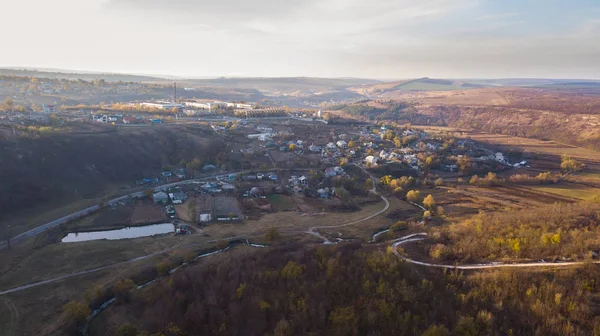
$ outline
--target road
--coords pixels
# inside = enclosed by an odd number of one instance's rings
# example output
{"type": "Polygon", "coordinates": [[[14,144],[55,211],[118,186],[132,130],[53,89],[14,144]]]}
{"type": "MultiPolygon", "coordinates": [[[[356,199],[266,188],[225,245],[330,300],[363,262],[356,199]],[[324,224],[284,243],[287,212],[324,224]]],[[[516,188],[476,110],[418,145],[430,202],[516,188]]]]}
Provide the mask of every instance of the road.
{"type": "MultiPolygon", "coordinates": [[[[43,232],[73,220],[81,218],[86,216],[101,209],[101,205],[98,204],[57,219],[20,234],[11,238],[11,243],[17,243],[25,239],[31,238],[43,232]]],[[[169,188],[187,184],[196,183],[216,178],[217,176],[228,175],[232,173],[241,174],[252,172],[264,171],[262,170],[245,170],[247,171],[231,172],[227,172],[209,175],[201,178],[187,180],[156,186],[152,188],[154,190],[162,188],[169,188]]],[[[115,198],[105,202],[105,205],[109,206],[117,204],[118,202],[132,198],[140,197],[144,196],[144,191],[133,193],[115,198]]],[[[8,244],[5,240],[0,243],[0,250],[8,244]]]]}
{"type": "MultiPolygon", "coordinates": [[[[167,249],[143,256],[120,262],[91,269],[65,275],[25,285],[2,291],[0,291],[0,296],[56,282],[75,277],[93,273],[121,265],[128,264],[144,260],[177,248],[201,245],[199,243],[194,243],[186,245],[171,247],[167,249]]],[[[345,227],[358,224],[380,215],[389,209],[390,205],[388,199],[378,193],[376,189],[376,184],[374,183],[371,192],[380,196],[385,203],[384,207],[375,213],[361,219],[348,223],[338,225],[326,226],[316,226],[311,228],[306,232],[295,232],[298,233],[307,233],[320,238],[327,244],[333,243],[315,231],[319,229],[332,229],[345,227]]],[[[222,173],[200,179],[183,181],[157,187],[168,187],[214,178],[226,174],[222,173]]],[[[226,240],[230,240],[243,238],[247,238],[246,234],[222,239],[226,240]]],[[[116,203],[120,200],[140,193],[134,193],[134,194],[123,196],[110,201],[116,203]]],[[[62,218],[66,218],[78,214],[76,213],[62,218]]],[[[237,172],[240,173],[246,173],[250,171],[237,172]]],[[[89,209],[89,208],[81,211],[81,213],[89,209]]],[[[55,223],[54,221],[45,225],[55,223]]]]}
{"type": "MultiPolygon", "coordinates": [[[[584,265],[591,262],[543,262],[521,263],[506,264],[498,263],[472,264],[464,265],[448,265],[423,262],[411,259],[400,254],[397,250],[398,246],[408,243],[427,239],[427,233],[418,233],[410,235],[397,239],[392,245],[392,250],[395,255],[405,261],[410,263],[427,267],[450,269],[469,270],[491,269],[502,268],[534,268],[553,267],[576,266],[584,265]]],[[[600,264],[600,261],[594,261],[593,264],[600,264]]]]}
{"type": "Polygon", "coordinates": [[[341,228],[358,224],[364,222],[380,215],[388,210],[390,206],[389,200],[378,192],[376,188],[376,183],[374,177],[360,165],[352,164],[348,164],[358,167],[366,174],[370,177],[373,182],[372,189],[369,191],[379,196],[383,200],[385,204],[383,208],[375,213],[359,220],[348,223],[338,225],[326,226],[319,226],[311,227],[306,233],[318,237],[323,240],[327,245],[333,243],[325,237],[319,234],[316,230],[323,229],[330,229],[341,228]]]}

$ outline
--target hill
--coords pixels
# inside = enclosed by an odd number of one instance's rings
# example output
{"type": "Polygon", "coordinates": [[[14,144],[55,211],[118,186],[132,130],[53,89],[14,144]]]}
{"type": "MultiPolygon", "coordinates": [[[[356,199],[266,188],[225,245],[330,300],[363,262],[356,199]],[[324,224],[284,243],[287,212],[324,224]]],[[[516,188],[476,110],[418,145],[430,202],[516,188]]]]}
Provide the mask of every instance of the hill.
{"type": "Polygon", "coordinates": [[[106,128],[95,125],[88,126],[84,124],[77,128],[39,135],[27,134],[19,135],[15,138],[10,131],[0,134],[4,136],[0,143],[0,175],[3,182],[0,185],[0,222],[16,221],[15,225],[22,225],[18,221],[23,215],[36,212],[42,213],[71,202],[96,198],[116,187],[135,185],[135,181],[145,177],[157,176],[161,170],[197,158],[202,162],[214,163],[216,156],[226,147],[222,141],[211,137],[212,132],[207,129],[197,127],[157,127],[138,129],[126,129],[106,128]]]}
{"type": "Polygon", "coordinates": [[[392,254],[355,243],[325,247],[309,248],[291,246],[260,250],[241,250],[236,256],[191,266],[167,279],[162,279],[135,294],[124,293],[118,296],[117,304],[113,304],[92,323],[90,335],[124,335],[127,329],[131,334],[202,335],[426,335],[587,335],[600,326],[596,301],[598,268],[592,267],[574,270],[537,271],[498,271],[467,274],[420,267],[404,263],[392,254]]]}
{"type": "Polygon", "coordinates": [[[65,70],[48,71],[32,69],[19,69],[5,68],[0,70],[0,76],[36,77],[41,78],[55,79],[86,80],[86,81],[103,80],[110,82],[150,82],[163,81],[166,79],[157,77],[138,75],[124,74],[104,73],[80,72],[65,70]]]}
{"type": "Polygon", "coordinates": [[[482,88],[486,85],[471,83],[472,82],[454,80],[425,78],[399,81],[385,83],[381,83],[369,86],[357,87],[349,88],[353,91],[368,96],[379,96],[399,91],[443,91],[462,90],[472,88],[482,88]]]}

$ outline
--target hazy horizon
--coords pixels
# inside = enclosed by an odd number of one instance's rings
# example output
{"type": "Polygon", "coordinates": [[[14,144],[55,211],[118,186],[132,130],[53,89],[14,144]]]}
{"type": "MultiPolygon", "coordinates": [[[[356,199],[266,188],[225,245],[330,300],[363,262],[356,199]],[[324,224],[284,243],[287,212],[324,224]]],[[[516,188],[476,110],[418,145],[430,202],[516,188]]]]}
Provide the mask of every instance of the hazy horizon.
{"type": "Polygon", "coordinates": [[[186,0],[57,0],[50,2],[39,0],[27,0],[0,5],[5,13],[15,13],[0,21],[1,32],[19,31],[2,35],[10,52],[0,57],[0,67],[23,68],[27,67],[190,78],[247,77],[286,77],[363,78],[389,80],[427,77],[460,79],[533,78],[600,79],[600,45],[593,42],[600,40],[600,4],[593,0],[562,1],[556,0],[493,1],[489,0],[376,0],[366,3],[356,0],[311,0],[293,3],[265,0],[252,1],[224,0],[219,2],[186,0]]]}

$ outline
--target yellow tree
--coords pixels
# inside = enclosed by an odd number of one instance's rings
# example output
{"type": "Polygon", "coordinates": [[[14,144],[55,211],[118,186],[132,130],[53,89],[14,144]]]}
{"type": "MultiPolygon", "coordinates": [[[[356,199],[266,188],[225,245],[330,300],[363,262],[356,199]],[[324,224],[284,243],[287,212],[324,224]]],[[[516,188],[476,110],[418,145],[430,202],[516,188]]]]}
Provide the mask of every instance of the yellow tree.
{"type": "Polygon", "coordinates": [[[410,190],[407,194],[406,196],[408,201],[413,202],[418,202],[420,199],[420,192],[417,190],[410,190]]]}
{"type": "Polygon", "coordinates": [[[436,203],[432,195],[430,194],[424,198],[423,203],[424,207],[431,210],[435,208],[436,204],[436,203]]]}

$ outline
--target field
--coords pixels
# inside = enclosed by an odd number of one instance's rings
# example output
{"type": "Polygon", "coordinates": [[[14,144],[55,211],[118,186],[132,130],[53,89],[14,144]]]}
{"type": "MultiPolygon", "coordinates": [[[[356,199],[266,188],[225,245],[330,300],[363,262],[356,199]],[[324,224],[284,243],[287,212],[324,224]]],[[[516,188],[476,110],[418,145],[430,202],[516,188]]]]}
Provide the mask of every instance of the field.
{"type": "Polygon", "coordinates": [[[282,211],[290,211],[297,210],[297,206],[295,204],[288,196],[284,195],[277,194],[273,194],[268,196],[269,203],[274,206],[277,210],[282,211]]]}
{"type": "Polygon", "coordinates": [[[571,183],[562,183],[557,185],[543,186],[538,186],[532,187],[532,189],[542,191],[549,193],[587,201],[592,201],[595,197],[600,196],[600,189],[594,188],[589,188],[584,186],[571,183]]]}

